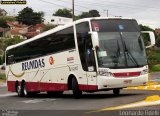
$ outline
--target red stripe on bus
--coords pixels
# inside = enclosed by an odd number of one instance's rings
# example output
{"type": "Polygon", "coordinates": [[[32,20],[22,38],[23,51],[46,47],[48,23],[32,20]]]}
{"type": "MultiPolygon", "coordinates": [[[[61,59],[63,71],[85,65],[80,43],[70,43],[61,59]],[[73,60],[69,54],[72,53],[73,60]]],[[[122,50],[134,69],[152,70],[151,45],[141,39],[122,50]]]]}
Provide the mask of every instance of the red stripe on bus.
{"type": "Polygon", "coordinates": [[[98,86],[96,85],[81,85],[80,83],[79,88],[81,90],[98,90],[98,86]]]}
{"type": "Polygon", "coordinates": [[[123,73],[113,73],[113,76],[116,77],[123,77],[121,78],[126,77],[139,76],[140,76],[140,73],[142,72],[125,72],[123,73]]]}
{"type": "MultiPolygon", "coordinates": [[[[42,92],[47,91],[63,91],[68,90],[68,84],[58,83],[46,83],[32,82],[28,82],[26,83],[27,87],[27,90],[30,91],[38,91],[42,92]]],[[[87,85],[79,84],[79,89],[82,90],[98,90],[98,86],[96,85],[87,85]]],[[[16,92],[14,91],[16,91],[15,88],[15,83],[17,82],[13,81],[7,81],[8,91],[16,92]]]]}

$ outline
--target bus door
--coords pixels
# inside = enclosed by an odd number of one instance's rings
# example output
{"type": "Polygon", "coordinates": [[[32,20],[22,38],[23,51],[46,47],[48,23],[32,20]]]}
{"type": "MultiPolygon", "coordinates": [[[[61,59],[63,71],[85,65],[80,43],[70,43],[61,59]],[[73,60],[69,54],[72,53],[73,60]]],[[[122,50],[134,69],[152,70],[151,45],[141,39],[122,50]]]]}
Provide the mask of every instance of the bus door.
{"type": "Polygon", "coordinates": [[[88,82],[88,85],[96,85],[97,84],[97,80],[96,76],[97,78],[96,73],[97,75],[96,71],[96,67],[94,54],[93,47],[91,39],[91,35],[89,34],[88,34],[86,39],[85,40],[84,44],[85,42],[85,50],[86,64],[87,70],[86,70],[88,82]]]}
{"type": "Polygon", "coordinates": [[[86,80],[82,82],[88,81],[86,83],[86,84],[91,85],[95,85],[97,84],[96,73],[96,67],[95,62],[94,51],[92,49],[93,45],[92,47],[91,35],[89,34],[90,30],[89,26],[89,22],[82,22],[84,23],[80,23],[76,25],[77,39],[78,46],[79,52],[79,54],[80,58],[83,71],[83,76],[87,77],[86,78],[86,80]]]}

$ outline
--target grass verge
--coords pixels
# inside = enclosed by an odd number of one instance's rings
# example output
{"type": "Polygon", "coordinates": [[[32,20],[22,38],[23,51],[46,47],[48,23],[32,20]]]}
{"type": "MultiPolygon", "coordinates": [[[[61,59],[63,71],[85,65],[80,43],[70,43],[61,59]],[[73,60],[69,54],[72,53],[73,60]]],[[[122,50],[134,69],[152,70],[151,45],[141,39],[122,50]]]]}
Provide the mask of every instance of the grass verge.
{"type": "Polygon", "coordinates": [[[160,72],[160,64],[156,64],[158,65],[154,65],[150,67],[150,71],[153,72],[160,72]]]}
{"type": "Polygon", "coordinates": [[[6,77],[5,74],[0,73],[0,81],[6,81],[6,77]]]}

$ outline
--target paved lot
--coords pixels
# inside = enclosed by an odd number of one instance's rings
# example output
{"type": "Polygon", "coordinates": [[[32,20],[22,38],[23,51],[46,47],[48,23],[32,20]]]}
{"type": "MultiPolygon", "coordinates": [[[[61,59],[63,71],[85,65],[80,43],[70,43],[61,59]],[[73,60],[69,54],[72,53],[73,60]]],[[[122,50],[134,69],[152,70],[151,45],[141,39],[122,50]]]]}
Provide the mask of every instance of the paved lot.
{"type": "MultiPolygon", "coordinates": [[[[112,91],[101,92],[93,93],[87,94],[89,93],[84,93],[81,99],[74,99],[72,95],[71,91],[66,92],[61,96],[57,97],[53,97],[49,96],[45,93],[42,93],[37,95],[33,97],[26,98],[22,98],[18,97],[15,93],[11,93],[7,92],[7,88],[5,87],[1,87],[0,90],[0,109],[4,111],[8,110],[17,112],[23,116],[32,115],[30,116],[40,115],[40,116],[45,114],[50,115],[64,115],[68,116],[67,114],[79,116],[86,115],[99,115],[114,114],[115,116],[120,115],[121,111],[126,109],[122,109],[119,111],[104,111],[96,112],[99,110],[116,106],[123,105],[140,101],[141,101],[147,98],[146,97],[154,95],[159,95],[160,91],[134,90],[122,90],[121,95],[115,97],[112,93],[112,91]],[[97,111],[95,112],[89,112],[91,111],[97,111]]],[[[140,110],[138,109],[145,110],[159,110],[160,108],[160,104],[155,106],[141,107],[128,109],[126,110],[140,110]]]]}
{"type": "MultiPolygon", "coordinates": [[[[13,114],[16,116],[45,116],[43,115],[50,116],[84,116],[82,115],[91,116],[104,116],[108,115],[113,116],[123,116],[125,112],[134,111],[135,114],[137,111],[141,111],[142,116],[145,114],[146,116],[149,115],[147,111],[152,111],[153,116],[157,116],[157,114],[160,115],[160,99],[158,98],[159,101],[157,105],[144,106],[131,108],[121,108],[117,110],[113,111],[108,109],[113,107],[114,108],[118,106],[122,106],[123,107],[127,104],[135,103],[145,100],[148,96],[159,95],[160,95],[160,91],[156,90],[126,89],[122,90],[120,95],[118,96],[114,96],[112,92],[112,91],[101,92],[91,93],[85,93],[84,91],[82,98],[80,99],[74,99],[71,91],[63,92],[65,93],[61,96],[57,97],[53,97],[49,96],[45,93],[42,93],[35,96],[26,98],[22,98],[18,97],[16,93],[11,93],[7,91],[6,84],[1,82],[0,87],[0,110],[2,110],[2,112],[0,112],[0,116],[2,115],[5,116],[5,114],[13,114]],[[103,112],[102,109],[106,109],[103,112]]],[[[152,80],[160,82],[160,73],[153,73],[151,78],[152,80]]],[[[148,103],[152,103],[152,100],[151,102],[148,103]]]]}

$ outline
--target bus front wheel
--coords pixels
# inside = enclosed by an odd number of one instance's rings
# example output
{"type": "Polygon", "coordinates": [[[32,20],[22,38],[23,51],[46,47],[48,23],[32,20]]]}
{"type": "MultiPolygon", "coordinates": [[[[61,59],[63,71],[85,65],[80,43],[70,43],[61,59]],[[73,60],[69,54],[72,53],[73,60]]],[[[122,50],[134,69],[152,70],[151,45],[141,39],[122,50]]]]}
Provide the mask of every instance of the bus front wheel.
{"type": "Polygon", "coordinates": [[[79,90],[78,82],[77,82],[76,78],[72,78],[72,86],[73,96],[76,98],[80,98],[82,94],[82,91],[79,90]]]}

